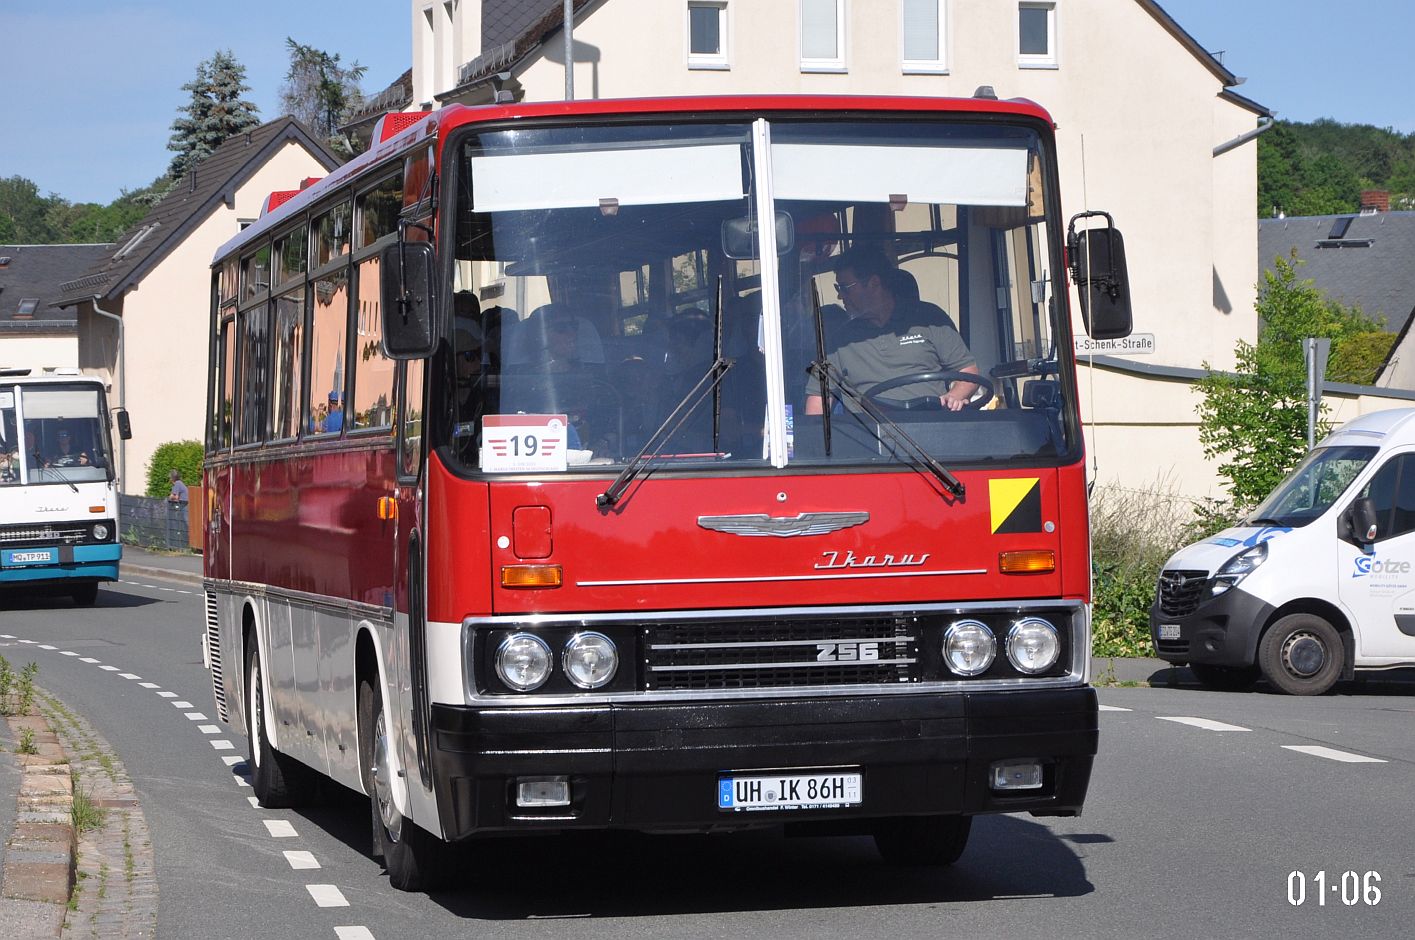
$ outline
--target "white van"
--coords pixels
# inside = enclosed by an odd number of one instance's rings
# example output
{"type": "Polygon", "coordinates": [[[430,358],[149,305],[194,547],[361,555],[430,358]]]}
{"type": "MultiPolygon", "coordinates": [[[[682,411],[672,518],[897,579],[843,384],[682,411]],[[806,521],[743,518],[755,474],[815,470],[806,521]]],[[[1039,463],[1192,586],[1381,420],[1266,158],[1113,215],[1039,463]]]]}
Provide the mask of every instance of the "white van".
{"type": "Polygon", "coordinates": [[[1151,634],[1159,657],[1174,664],[1188,664],[1200,681],[1215,688],[1242,688],[1263,676],[1275,687],[1290,694],[1317,695],[1358,671],[1415,666],[1415,407],[1366,414],[1329,434],[1241,525],[1177,551],[1162,570],[1150,616],[1151,634]]]}

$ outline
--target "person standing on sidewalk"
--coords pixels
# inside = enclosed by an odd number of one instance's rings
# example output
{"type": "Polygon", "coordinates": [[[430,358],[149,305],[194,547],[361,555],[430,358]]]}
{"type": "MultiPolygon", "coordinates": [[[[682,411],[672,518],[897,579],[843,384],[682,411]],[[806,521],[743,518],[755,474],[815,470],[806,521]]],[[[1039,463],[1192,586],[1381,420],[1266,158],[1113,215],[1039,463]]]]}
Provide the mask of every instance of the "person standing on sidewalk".
{"type": "Polygon", "coordinates": [[[168,498],[168,502],[186,502],[188,499],[188,486],[182,481],[180,472],[174,468],[169,471],[169,480],[171,487],[168,498]]]}

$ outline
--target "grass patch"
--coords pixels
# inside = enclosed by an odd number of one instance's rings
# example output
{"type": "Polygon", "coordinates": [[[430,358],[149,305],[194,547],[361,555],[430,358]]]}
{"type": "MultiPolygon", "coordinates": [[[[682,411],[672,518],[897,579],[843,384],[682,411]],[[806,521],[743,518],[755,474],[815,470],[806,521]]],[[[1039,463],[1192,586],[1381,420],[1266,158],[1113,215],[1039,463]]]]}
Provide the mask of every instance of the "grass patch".
{"type": "Polygon", "coordinates": [[[15,749],[16,753],[32,755],[38,754],[38,748],[36,744],[34,728],[24,728],[21,732],[19,742],[15,749]]]}
{"type": "Polygon", "coordinates": [[[72,824],[76,832],[80,834],[101,828],[106,820],[107,810],[93,803],[89,792],[81,786],[77,771],[71,771],[71,777],[73,788],[71,811],[72,824]]]}

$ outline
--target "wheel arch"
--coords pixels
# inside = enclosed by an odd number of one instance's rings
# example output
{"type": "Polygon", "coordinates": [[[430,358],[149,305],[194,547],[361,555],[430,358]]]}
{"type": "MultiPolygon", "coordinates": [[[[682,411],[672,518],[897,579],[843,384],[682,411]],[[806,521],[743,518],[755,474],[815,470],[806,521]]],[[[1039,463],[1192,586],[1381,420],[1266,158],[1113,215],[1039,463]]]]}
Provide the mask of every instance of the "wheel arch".
{"type": "Polygon", "coordinates": [[[1274,610],[1252,640],[1250,659],[1256,663],[1258,648],[1263,637],[1274,624],[1284,617],[1292,614],[1303,613],[1321,617],[1335,629],[1341,639],[1344,654],[1344,662],[1341,677],[1344,681],[1354,677],[1354,626],[1342,609],[1329,601],[1311,597],[1304,597],[1291,600],[1274,610]]]}

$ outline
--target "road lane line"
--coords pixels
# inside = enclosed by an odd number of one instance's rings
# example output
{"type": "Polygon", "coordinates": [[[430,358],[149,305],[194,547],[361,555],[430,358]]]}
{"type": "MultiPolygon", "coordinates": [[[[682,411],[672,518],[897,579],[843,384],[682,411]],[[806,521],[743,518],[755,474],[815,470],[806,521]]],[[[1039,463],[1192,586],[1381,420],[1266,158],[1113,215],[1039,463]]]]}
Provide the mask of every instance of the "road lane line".
{"type": "Polygon", "coordinates": [[[164,698],[176,698],[176,693],[163,690],[165,691],[158,691],[157,695],[164,698]]]}
{"type": "Polygon", "coordinates": [[[29,639],[19,639],[18,642],[24,644],[34,644],[37,642],[29,639]]]}
{"type": "Polygon", "coordinates": [[[125,679],[132,680],[140,680],[142,677],[138,675],[130,673],[120,673],[120,677],[125,679]]]}
{"type": "Polygon", "coordinates": [[[144,688],[151,689],[159,689],[160,685],[156,683],[150,682],[140,682],[139,685],[144,688]]]}
{"type": "Polygon", "coordinates": [[[109,665],[101,665],[98,667],[102,670],[112,672],[117,672],[120,667],[113,666],[109,665]]]}
{"type": "Polygon", "coordinates": [[[231,750],[235,748],[231,741],[222,739],[224,740],[214,740],[210,742],[213,748],[217,750],[231,750]]]}
{"type": "Polygon", "coordinates": [[[101,662],[101,661],[95,658],[88,657],[84,657],[78,661],[89,664],[97,664],[101,662]]]}
{"type": "Polygon", "coordinates": [[[61,655],[74,657],[79,656],[79,653],[72,651],[61,651],[61,655]]]}
{"type": "Polygon", "coordinates": [[[287,850],[282,853],[292,869],[299,870],[319,869],[322,867],[312,853],[307,851],[299,851],[287,850]]]}
{"type": "Polygon", "coordinates": [[[272,819],[261,820],[267,829],[270,836],[274,838],[293,838],[297,837],[297,833],[292,824],[288,820],[272,819]]]}
{"type": "Polygon", "coordinates": [[[53,651],[57,649],[55,646],[46,644],[39,644],[37,648],[49,651],[53,651]]]}
{"type": "Polygon", "coordinates": [[[244,757],[237,755],[224,755],[222,758],[223,762],[228,766],[234,766],[242,763],[246,760],[244,757]]]}
{"type": "Polygon", "coordinates": [[[0,639],[17,639],[15,636],[6,634],[0,634],[0,639]]]}
{"type": "Polygon", "coordinates": [[[220,733],[220,726],[208,724],[209,725],[200,725],[197,729],[204,734],[216,734],[220,733]]]}
{"type": "Polygon", "coordinates": [[[1252,730],[1247,728],[1209,719],[1193,717],[1155,716],[1161,720],[1170,721],[1212,731],[1235,731],[1246,732],[1252,730]]]}
{"type": "Polygon", "coordinates": [[[258,798],[254,796],[249,796],[246,798],[251,806],[258,809],[260,808],[260,806],[258,798]]]}
{"type": "Polygon", "coordinates": [[[337,886],[330,884],[308,884],[306,888],[318,906],[322,908],[329,907],[348,907],[349,903],[337,886]]]}
{"type": "Polygon", "coordinates": [[[1308,745],[1282,745],[1283,748],[1294,751],[1345,763],[1386,763],[1386,760],[1342,751],[1322,746],[1308,745]]]}
{"type": "Polygon", "coordinates": [[[1129,712],[1133,709],[1103,704],[1098,705],[1099,711],[1122,712],[1129,712]]]}
{"type": "Polygon", "coordinates": [[[335,926],[337,940],[375,940],[374,935],[365,926],[335,926]]]}
{"type": "Polygon", "coordinates": [[[189,720],[197,721],[199,720],[203,721],[208,719],[203,713],[194,711],[195,712],[190,712],[185,715],[189,720]]]}
{"type": "Polygon", "coordinates": [[[189,709],[193,707],[192,703],[185,701],[171,702],[175,706],[173,707],[189,709]]]}

